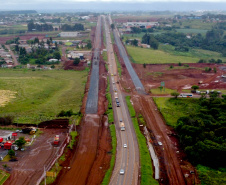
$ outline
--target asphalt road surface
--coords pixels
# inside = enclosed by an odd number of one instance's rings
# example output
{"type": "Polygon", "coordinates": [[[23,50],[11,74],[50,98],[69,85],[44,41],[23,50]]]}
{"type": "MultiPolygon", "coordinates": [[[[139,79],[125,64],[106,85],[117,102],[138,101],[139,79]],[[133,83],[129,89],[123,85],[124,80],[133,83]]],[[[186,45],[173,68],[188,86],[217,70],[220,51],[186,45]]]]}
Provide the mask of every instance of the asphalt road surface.
{"type": "Polygon", "coordinates": [[[117,149],[115,165],[112,176],[110,181],[110,185],[138,185],[139,158],[139,150],[137,142],[136,136],[128,110],[125,100],[122,94],[120,85],[115,82],[118,81],[116,61],[115,60],[113,49],[111,42],[110,30],[109,29],[109,23],[108,25],[105,16],[104,18],[106,38],[106,42],[108,55],[108,61],[110,77],[110,82],[112,98],[112,105],[113,103],[115,121],[117,141],[117,149]],[[125,131],[120,131],[120,118],[124,122],[125,126],[125,131]],[[120,103],[120,107],[116,107],[115,97],[117,96],[120,103]],[[122,175],[120,175],[120,170],[123,169],[125,173],[122,175]],[[124,144],[128,145],[124,148],[124,144]]]}
{"type": "Polygon", "coordinates": [[[100,58],[101,40],[101,25],[102,27],[101,21],[101,17],[98,18],[98,19],[95,36],[95,48],[93,57],[92,62],[92,69],[90,81],[90,86],[87,99],[86,108],[86,114],[96,114],[98,110],[98,99],[99,81],[99,62],[100,58]]]}

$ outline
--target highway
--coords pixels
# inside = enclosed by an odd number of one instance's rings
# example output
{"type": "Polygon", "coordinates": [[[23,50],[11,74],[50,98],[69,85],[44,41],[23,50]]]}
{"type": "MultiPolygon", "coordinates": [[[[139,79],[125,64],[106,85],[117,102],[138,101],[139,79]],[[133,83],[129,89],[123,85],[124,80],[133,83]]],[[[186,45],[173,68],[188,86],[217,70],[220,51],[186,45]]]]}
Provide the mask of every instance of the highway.
{"type": "Polygon", "coordinates": [[[106,42],[108,58],[108,64],[110,80],[110,84],[112,97],[112,101],[114,112],[115,123],[117,140],[117,148],[115,165],[110,182],[110,185],[138,185],[139,158],[139,150],[138,146],[135,132],[132,123],[125,100],[122,94],[120,85],[116,83],[118,80],[118,76],[117,67],[116,63],[110,34],[109,25],[106,20],[106,17],[104,17],[105,30],[106,38],[106,42]],[[124,122],[125,126],[125,131],[120,131],[120,118],[124,122]],[[120,103],[120,107],[116,107],[115,96],[117,96],[120,103]],[[120,171],[122,168],[125,172],[124,175],[120,175],[120,171]],[[124,144],[128,145],[124,148],[124,144]]]}
{"type": "Polygon", "coordinates": [[[102,26],[101,21],[101,17],[99,17],[98,20],[96,28],[95,41],[95,48],[92,61],[92,70],[90,80],[90,86],[87,99],[86,108],[86,114],[96,114],[98,110],[98,100],[99,82],[99,62],[100,58],[101,40],[101,30],[102,26]]]}

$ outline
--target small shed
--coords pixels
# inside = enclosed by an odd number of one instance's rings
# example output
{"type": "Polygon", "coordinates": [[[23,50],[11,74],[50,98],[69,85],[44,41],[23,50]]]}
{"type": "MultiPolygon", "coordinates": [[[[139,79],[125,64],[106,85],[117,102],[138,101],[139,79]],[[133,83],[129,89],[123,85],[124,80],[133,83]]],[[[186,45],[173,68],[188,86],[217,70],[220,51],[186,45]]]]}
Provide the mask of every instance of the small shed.
{"type": "Polygon", "coordinates": [[[4,130],[0,130],[0,138],[2,138],[4,142],[5,142],[9,140],[11,140],[12,136],[13,131],[12,133],[12,131],[4,130]]]}

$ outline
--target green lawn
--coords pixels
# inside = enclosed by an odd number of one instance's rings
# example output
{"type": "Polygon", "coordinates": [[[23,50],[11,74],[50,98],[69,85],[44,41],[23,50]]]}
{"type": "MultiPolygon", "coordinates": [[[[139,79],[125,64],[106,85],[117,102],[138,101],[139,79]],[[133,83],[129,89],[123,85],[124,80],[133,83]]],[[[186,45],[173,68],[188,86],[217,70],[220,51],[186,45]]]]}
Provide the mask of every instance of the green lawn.
{"type": "Polygon", "coordinates": [[[160,88],[156,88],[154,89],[150,89],[150,92],[153,94],[166,94],[170,95],[172,92],[176,92],[176,90],[165,88],[164,87],[161,91],[160,88]]]}
{"type": "Polygon", "coordinates": [[[178,26],[184,27],[189,26],[190,28],[191,29],[197,29],[206,30],[210,30],[212,29],[212,25],[213,26],[217,23],[208,22],[204,22],[201,20],[184,20],[186,21],[181,21],[182,23],[182,25],[179,25],[179,23],[176,23],[173,25],[178,26]]]}
{"type": "Polygon", "coordinates": [[[185,63],[195,63],[201,59],[196,57],[182,56],[178,56],[165,52],[161,50],[156,50],[143,48],[130,46],[126,46],[128,52],[131,57],[133,62],[141,64],[145,63],[148,64],[154,64],[173,63],[180,63],[178,62],[185,63]]]}
{"type": "Polygon", "coordinates": [[[103,51],[102,56],[103,56],[103,60],[107,62],[108,62],[108,56],[106,51],[103,51]]]}
{"type": "Polygon", "coordinates": [[[197,33],[203,34],[207,34],[205,33],[209,30],[201,29],[188,29],[182,28],[184,29],[176,29],[177,32],[185,33],[186,34],[190,33],[191,35],[192,33],[199,34],[197,33]]]}
{"type": "Polygon", "coordinates": [[[66,111],[71,109],[75,112],[80,111],[81,102],[84,92],[85,85],[87,78],[87,71],[66,71],[62,70],[42,71],[35,71],[24,69],[0,69],[0,90],[9,90],[16,93],[14,98],[4,107],[0,107],[0,116],[11,115],[15,117],[14,122],[23,123],[38,123],[42,121],[54,119],[58,113],[62,110],[66,111]]]}
{"type": "Polygon", "coordinates": [[[137,118],[135,116],[136,114],[132,104],[131,104],[130,100],[130,96],[126,96],[126,101],[130,114],[134,127],[136,134],[138,142],[139,148],[140,158],[140,162],[141,170],[140,168],[141,174],[141,185],[148,185],[152,184],[153,185],[157,185],[158,183],[153,177],[153,173],[152,162],[150,154],[146,144],[146,139],[139,129],[139,126],[137,118]]]}
{"type": "Polygon", "coordinates": [[[70,46],[74,43],[70,42],[66,42],[65,44],[66,46],[70,46]]]}
{"type": "Polygon", "coordinates": [[[178,99],[172,98],[159,97],[155,97],[153,98],[158,108],[162,114],[167,124],[173,127],[175,127],[178,119],[183,116],[187,116],[188,115],[192,112],[196,112],[196,111],[198,108],[198,103],[197,105],[198,99],[188,99],[176,98],[178,99]]]}
{"type": "Polygon", "coordinates": [[[195,62],[199,62],[197,61],[202,58],[202,59],[206,59],[206,60],[214,58],[215,59],[222,59],[225,63],[226,61],[226,57],[222,57],[222,54],[217,52],[206,50],[201,49],[197,49],[189,48],[189,52],[183,52],[175,51],[175,47],[171,45],[166,45],[160,44],[159,46],[159,50],[160,50],[175,56],[180,56],[191,57],[200,58],[195,62]]]}
{"type": "Polygon", "coordinates": [[[0,185],[3,185],[4,183],[10,175],[10,174],[5,172],[1,170],[0,171],[0,185]]]}

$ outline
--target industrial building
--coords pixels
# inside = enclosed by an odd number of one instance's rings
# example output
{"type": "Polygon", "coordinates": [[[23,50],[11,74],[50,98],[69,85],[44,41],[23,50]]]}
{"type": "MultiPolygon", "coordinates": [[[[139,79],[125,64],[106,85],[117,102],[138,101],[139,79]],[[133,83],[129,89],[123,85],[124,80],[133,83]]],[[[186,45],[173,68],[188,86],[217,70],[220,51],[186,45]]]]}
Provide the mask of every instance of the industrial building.
{"type": "Polygon", "coordinates": [[[60,35],[60,37],[75,37],[79,36],[80,33],[78,32],[62,32],[58,35],[60,35]]]}

